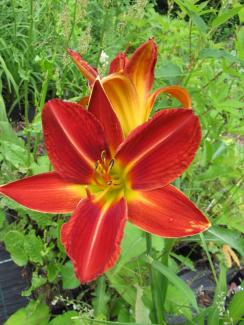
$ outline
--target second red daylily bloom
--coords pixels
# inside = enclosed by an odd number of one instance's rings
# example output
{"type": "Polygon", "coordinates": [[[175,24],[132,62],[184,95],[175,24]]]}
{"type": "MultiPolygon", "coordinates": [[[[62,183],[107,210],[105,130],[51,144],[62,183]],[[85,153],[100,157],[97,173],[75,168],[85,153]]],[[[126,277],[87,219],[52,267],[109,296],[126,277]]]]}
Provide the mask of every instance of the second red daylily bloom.
{"type": "Polygon", "coordinates": [[[54,168],[52,172],[29,177],[1,186],[0,193],[33,210],[51,213],[64,213],[73,212],[72,217],[62,226],[61,239],[67,253],[73,263],[77,277],[84,283],[91,281],[112,267],[119,257],[121,241],[126,220],[128,220],[143,230],[164,237],[181,237],[193,235],[205,230],[210,226],[209,222],[199,209],[180,191],[169,183],[180,176],[192,161],[201,139],[199,120],[190,109],[173,109],[160,111],[150,120],[137,128],[124,140],[119,122],[98,79],[94,85],[88,111],[83,109],[80,105],[54,99],[45,104],[42,115],[45,143],[48,154],[54,168]]]}
{"type": "MultiPolygon", "coordinates": [[[[180,101],[183,108],[191,108],[191,100],[186,89],[176,85],[174,86],[162,87],[151,93],[150,93],[154,80],[154,70],[157,58],[157,48],[153,38],[149,40],[137,48],[130,58],[127,57],[126,52],[119,53],[110,64],[109,76],[102,78],[102,84],[122,127],[125,137],[136,127],[148,120],[150,114],[157,96],[162,93],[166,93],[176,98],[180,101]]],[[[97,71],[81,58],[81,56],[69,48],[68,52],[85,78],[88,80],[90,85],[92,86],[98,75],[97,71]]],[[[88,97],[82,98],[82,104],[88,101],[88,97]]]]}

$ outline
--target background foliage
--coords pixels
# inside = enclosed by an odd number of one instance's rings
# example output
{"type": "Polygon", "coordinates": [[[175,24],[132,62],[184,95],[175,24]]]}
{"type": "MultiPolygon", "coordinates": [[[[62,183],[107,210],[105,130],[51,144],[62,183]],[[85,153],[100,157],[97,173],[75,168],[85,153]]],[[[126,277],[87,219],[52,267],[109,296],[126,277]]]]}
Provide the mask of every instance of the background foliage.
{"type": "MultiPolygon", "coordinates": [[[[43,144],[41,125],[41,110],[46,100],[56,97],[76,101],[88,93],[88,86],[67,55],[66,49],[70,47],[80,52],[87,61],[97,67],[101,74],[106,74],[108,64],[117,52],[129,47],[129,53],[150,37],[154,37],[158,47],[155,88],[166,85],[179,84],[188,88],[193,100],[193,108],[201,120],[203,135],[201,147],[194,162],[184,175],[175,182],[210,218],[213,226],[204,234],[181,240],[171,241],[153,237],[153,260],[146,257],[145,234],[128,224],[122,246],[122,255],[117,265],[103,277],[88,286],[80,286],[74,274],[72,266],[66,256],[59,237],[60,226],[68,217],[45,215],[25,209],[3,197],[0,202],[0,239],[17,265],[26,267],[31,275],[30,286],[21,294],[30,298],[30,303],[11,317],[6,325],[31,324],[91,324],[90,319],[95,319],[94,323],[106,325],[110,322],[148,324],[156,322],[152,305],[152,293],[162,298],[165,324],[174,324],[174,317],[178,315],[183,324],[203,324],[204,318],[210,324],[236,324],[244,314],[243,280],[239,278],[235,295],[230,293],[228,277],[231,271],[237,272],[237,267],[244,257],[244,228],[242,191],[244,130],[243,125],[244,39],[244,10],[240,1],[215,1],[171,0],[162,4],[144,0],[90,0],[59,0],[55,1],[1,0],[0,20],[0,153],[1,183],[25,176],[51,170],[43,144]],[[208,301],[203,303],[195,287],[187,285],[180,276],[189,269],[195,275],[205,271],[212,274],[213,289],[208,301]],[[151,293],[149,273],[151,267],[162,286],[151,293]]],[[[155,110],[179,104],[164,96],[157,101],[155,110]]]]}

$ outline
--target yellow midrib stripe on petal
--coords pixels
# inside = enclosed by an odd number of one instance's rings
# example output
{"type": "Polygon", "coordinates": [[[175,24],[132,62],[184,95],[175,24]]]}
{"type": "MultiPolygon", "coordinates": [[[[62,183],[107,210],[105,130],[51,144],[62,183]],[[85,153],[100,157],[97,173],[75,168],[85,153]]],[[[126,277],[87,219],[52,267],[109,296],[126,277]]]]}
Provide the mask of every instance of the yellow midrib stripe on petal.
{"type": "Polygon", "coordinates": [[[86,273],[86,271],[89,265],[89,260],[90,262],[91,258],[96,241],[98,235],[101,228],[100,226],[101,226],[103,222],[107,212],[111,206],[112,204],[116,203],[121,199],[122,195],[115,200],[110,199],[105,201],[105,203],[100,202],[104,200],[103,199],[104,195],[106,200],[106,195],[109,189],[106,189],[103,194],[102,196],[98,196],[94,201],[95,204],[98,204],[98,206],[101,206],[102,203],[102,206],[101,211],[98,217],[99,219],[97,223],[95,228],[92,233],[92,240],[90,245],[89,246],[89,251],[86,255],[86,260],[87,262],[85,266],[84,264],[84,273],[86,273]]]}
{"type": "Polygon", "coordinates": [[[134,85],[130,79],[121,73],[115,73],[103,79],[102,80],[105,91],[120,122],[125,136],[127,136],[132,130],[145,121],[144,119],[145,113],[139,99],[139,94],[138,94],[134,85]]]}
{"type": "Polygon", "coordinates": [[[89,265],[89,261],[90,262],[94,247],[96,242],[97,236],[99,232],[100,226],[102,223],[106,214],[107,208],[104,209],[103,208],[99,217],[99,221],[97,222],[96,227],[93,231],[92,241],[90,245],[89,246],[89,250],[87,254],[86,259],[87,263],[84,265],[84,269],[83,272],[86,273],[86,271],[89,265]]]}
{"type": "MultiPolygon", "coordinates": [[[[161,145],[165,140],[171,137],[171,136],[175,131],[175,129],[172,130],[172,131],[165,136],[161,138],[156,142],[154,143],[144,151],[141,153],[131,161],[128,163],[124,171],[124,175],[128,174],[128,173],[136,164],[136,163],[144,157],[151,151],[157,148],[157,146],[161,145]]],[[[190,115],[189,117],[184,120],[184,121],[180,126],[181,129],[188,121],[191,117],[190,115]]]]}

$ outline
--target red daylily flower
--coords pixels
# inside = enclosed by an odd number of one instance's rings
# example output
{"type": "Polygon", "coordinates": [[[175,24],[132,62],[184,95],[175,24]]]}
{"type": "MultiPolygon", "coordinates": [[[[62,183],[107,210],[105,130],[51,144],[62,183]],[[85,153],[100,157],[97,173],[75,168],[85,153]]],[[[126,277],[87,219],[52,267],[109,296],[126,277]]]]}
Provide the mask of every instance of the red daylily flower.
{"type": "MultiPolygon", "coordinates": [[[[157,58],[157,48],[152,38],[136,49],[132,56],[128,60],[126,53],[119,53],[110,64],[109,75],[101,80],[106,93],[119,120],[125,137],[136,127],[148,120],[150,114],[156,99],[159,94],[166,93],[178,99],[181,103],[183,108],[191,108],[191,100],[186,89],[178,86],[174,86],[162,87],[151,93],[150,93],[154,80],[154,70],[157,58]]],[[[70,49],[67,51],[83,75],[89,82],[90,86],[93,85],[98,75],[97,71],[81,58],[81,55],[70,49]]],[[[89,97],[85,97],[80,101],[84,105],[88,102],[89,97]]]]}
{"type": "Polygon", "coordinates": [[[119,257],[121,241],[126,220],[128,220],[143,230],[164,237],[181,237],[194,235],[207,229],[211,225],[202,213],[185,195],[169,183],[180,176],[193,160],[201,139],[201,132],[199,120],[190,109],[163,109],[147,122],[136,128],[124,141],[119,121],[115,114],[99,80],[94,85],[88,110],[84,110],[79,104],[66,102],[56,99],[48,101],[43,110],[42,117],[45,143],[49,158],[54,167],[54,171],[26,178],[1,186],[0,193],[33,210],[51,213],[64,213],[73,212],[72,217],[62,226],[61,239],[67,253],[73,263],[77,277],[83,283],[89,282],[112,267],[119,257]]]}

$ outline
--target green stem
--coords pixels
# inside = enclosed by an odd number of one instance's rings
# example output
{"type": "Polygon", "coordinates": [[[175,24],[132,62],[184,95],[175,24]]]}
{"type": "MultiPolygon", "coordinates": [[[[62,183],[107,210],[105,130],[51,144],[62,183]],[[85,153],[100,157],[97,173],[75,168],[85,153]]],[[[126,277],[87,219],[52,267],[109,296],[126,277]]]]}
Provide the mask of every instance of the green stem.
{"type": "MultiPolygon", "coordinates": [[[[159,276],[158,272],[157,272],[153,269],[151,265],[149,267],[150,278],[150,282],[152,299],[153,311],[152,309],[153,322],[155,322],[158,324],[165,324],[163,317],[163,307],[161,299],[161,289],[158,282],[159,276]]],[[[151,256],[152,252],[152,237],[150,233],[146,233],[146,251],[148,256],[151,256]]]]}
{"type": "MultiPolygon", "coordinates": [[[[174,239],[165,239],[165,244],[164,251],[161,262],[163,264],[166,266],[168,266],[169,258],[170,253],[174,245],[176,240],[174,239]]],[[[168,279],[161,274],[160,275],[160,285],[162,289],[161,290],[161,297],[163,309],[164,309],[165,302],[168,288],[168,279]]]]}
{"type": "Polygon", "coordinates": [[[27,128],[27,145],[26,143],[27,149],[27,169],[28,169],[27,173],[29,174],[29,170],[31,158],[31,136],[29,128],[30,123],[29,122],[29,118],[28,114],[29,110],[28,91],[29,87],[29,82],[30,81],[26,80],[24,82],[24,114],[25,124],[25,128],[27,128]]]}
{"type": "MultiPolygon", "coordinates": [[[[28,76],[28,80],[24,80],[24,107],[25,125],[27,129],[27,150],[28,154],[27,157],[27,161],[28,175],[29,173],[29,169],[31,161],[31,136],[29,128],[30,125],[29,120],[29,100],[28,96],[30,77],[30,72],[28,71],[29,72],[28,76]]],[[[27,52],[28,62],[31,62],[31,60],[33,52],[32,42],[33,34],[33,22],[34,24],[33,15],[33,0],[30,0],[30,21],[28,35],[28,50],[27,52]]]]}
{"type": "Polygon", "coordinates": [[[76,23],[76,18],[77,8],[78,0],[75,1],[73,16],[72,23],[72,25],[71,30],[69,36],[67,40],[66,47],[67,49],[69,46],[69,45],[71,38],[73,34],[76,23]]]}
{"type": "Polygon", "coordinates": [[[33,52],[33,43],[32,45],[33,37],[33,28],[34,24],[33,13],[33,0],[30,0],[30,23],[29,27],[28,44],[28,52],[29,60],[32,56],[33,52]]]}
{"type": "Polygon", "coordinates": [[[17,29],[16,18],[15,1],[15,0],[13,0],[11,1],[12,5],[14,20],[14,36],[16,42],[17,33],[17,29]]]}
{"type": "Polygon", "coordinates": [[[189,27],[189,67],[191,67],[192,61],[192,21],[190,18],[189,27]]]}
{"type": "Polygon", "coordinates": [[[146,249],[147,255],[151,256],[152,246],[152,241],[151,234],[149,233],[145,233],[146,235],[146,249]]]}
{"type": "MultiPolygon", "coordinates": [[[[44,83],[43,81],[39,105],[38,104],[37,112],[39,113],[41,112],[43,107],[45,103],[48,87],[49,76],[47,71],[45,76],[44,83]]],[[[40,142],[41,138],[41,134],[37,134],[35,140],[33,152],[33,157],[35,161],[37,158],[37,152],[38,146],[40,142]]]]}
{"type": "Polygon", "coordinates": [[[106,25],[108,17],[108,8],[106,8],[106,13],[105,13],[103,22],[101,34],[99,44],[99,50],[97,59],[96,64],[95,66],[98,67],[102,51],[103,46],[103,42],[106,28],[106,25]]]}
{"type": "Polygon", "coordinates": [[[213,264],[212,259],[209,253],[207,245],[203,233],[200,233],[200,238],[204,249],[208,259],[208,261],[210,265],[211,270],[213,274],[214,279],[217,285],[218,281],[215,269],[213,264]]]}

